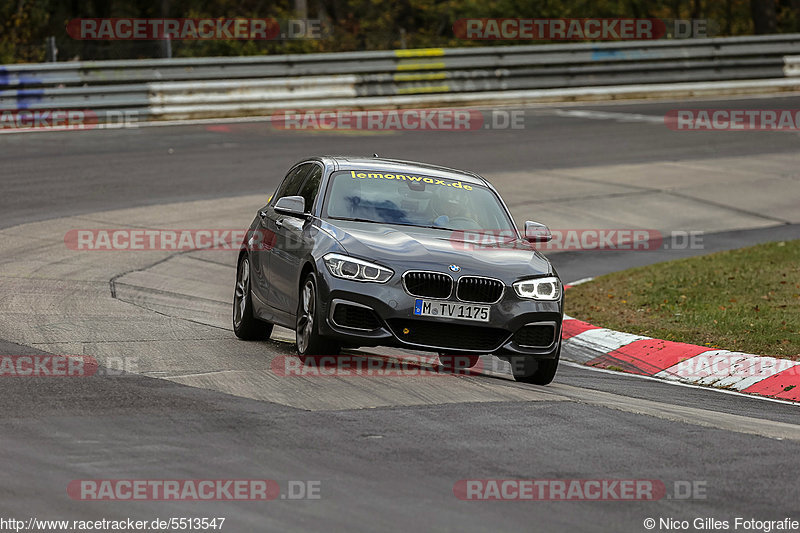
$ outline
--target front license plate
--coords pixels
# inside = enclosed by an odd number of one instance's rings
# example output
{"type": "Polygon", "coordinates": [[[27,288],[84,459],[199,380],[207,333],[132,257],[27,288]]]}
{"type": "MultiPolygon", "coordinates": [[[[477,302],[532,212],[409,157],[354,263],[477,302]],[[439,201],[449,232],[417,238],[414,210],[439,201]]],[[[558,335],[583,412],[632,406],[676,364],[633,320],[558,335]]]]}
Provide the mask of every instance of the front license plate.
{"type": "Polygon", "coordinates": [[[490,306],[475,305],[419,299],[415,299],[414,315],[421,316],[427,316],[451,318],[487,322],[489,321],[490,311],[490,306]]]}

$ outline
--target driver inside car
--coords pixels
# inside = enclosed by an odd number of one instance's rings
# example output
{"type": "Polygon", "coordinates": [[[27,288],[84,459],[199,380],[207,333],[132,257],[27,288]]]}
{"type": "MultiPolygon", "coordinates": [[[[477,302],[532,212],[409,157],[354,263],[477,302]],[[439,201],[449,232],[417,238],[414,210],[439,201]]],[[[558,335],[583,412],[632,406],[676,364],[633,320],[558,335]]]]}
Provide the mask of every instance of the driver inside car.
{"type": "Polygon", "coordinates": [[[452,229],[476,229],[477,224],[474,220],[471,214],[465,198],[461,194],[455,193],[443,188],[432,202],[436,216],[432,223],[434,226],[445,227],[452,229]]]}

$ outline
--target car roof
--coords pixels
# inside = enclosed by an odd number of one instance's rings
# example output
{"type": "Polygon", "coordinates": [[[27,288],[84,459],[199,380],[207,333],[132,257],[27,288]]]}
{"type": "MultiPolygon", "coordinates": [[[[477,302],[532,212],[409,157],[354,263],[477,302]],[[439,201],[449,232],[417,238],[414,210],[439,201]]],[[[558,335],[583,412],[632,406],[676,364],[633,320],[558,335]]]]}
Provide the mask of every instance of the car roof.
{"type": "Polygon", "coordinates": [[[443,177],[460,180],[465,183],[492,187],[486,179],[475,173],[426,163],[376,157],[352,156],[323,156],[318,159],[336,164],[337,170],[373,170],[387,172],[421,174],[437,177],[443,177]]]}

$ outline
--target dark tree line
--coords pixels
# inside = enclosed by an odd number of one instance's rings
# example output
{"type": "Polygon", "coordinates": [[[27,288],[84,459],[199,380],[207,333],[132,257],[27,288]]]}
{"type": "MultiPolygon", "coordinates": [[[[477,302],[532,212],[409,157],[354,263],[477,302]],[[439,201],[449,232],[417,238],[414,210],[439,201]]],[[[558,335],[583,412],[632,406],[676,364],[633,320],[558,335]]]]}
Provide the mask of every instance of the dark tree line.
{"type": "Polygon", "coordinates": [[[460,18],[482,17],[573,18],[609,17],[635,17],[683,19],[711,19],[713,32],[719,35],[740,35],[800,32],[800,0],[154,0],[0,0],[0,63],[45,61],[47,54],[46,39],[54,36],[59,60],[161,57],[165,54],[165,44],[160,41],[83,41],[73,39],[64,31],[67,21],[78,18],[132,17],[145,18],[178,17],[208,17],[309,18],[322,20],[327,32],[319,39],[255,41],[172,41],[171,52],[174,56],[241,55],[456,46],[512,44],[506,41],[476,42],[459,40],[453,34],[453,23],[460,18]]]}

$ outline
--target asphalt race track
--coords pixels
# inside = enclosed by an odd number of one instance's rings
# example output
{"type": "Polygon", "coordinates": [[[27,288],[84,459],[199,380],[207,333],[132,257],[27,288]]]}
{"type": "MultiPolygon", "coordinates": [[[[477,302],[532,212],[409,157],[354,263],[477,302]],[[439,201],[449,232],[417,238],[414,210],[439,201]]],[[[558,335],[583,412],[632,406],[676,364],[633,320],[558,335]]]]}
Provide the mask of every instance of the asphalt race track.
{"type": "MultiPolygon", "coordinates": [[[[484,174],[498,187],[518,220],[535,219],[554,228],[647,228],[667,233],[702,232],[701,247],[684,248],[675,242],[655,251],[574,251],[549,254],[565,282],[649,263],[772,240],[800,238],[800,141],[797,133],[730,132],[678,133],[663,126],[663,115],[670,109],[708,107],[789,109],[800,107],[800,96],[711,102],[670,102],[526,108],[524,129],[463,132],[322,133],[277,131],[266,122],[197,124],[79,132],[0,135],[0,354],[12,355],[44,353],[92,355],[110,368],[121,361],[132,373],[81,378],[4,378],[0,384],[0,517],[52,519],[226,517],[225,531],[329,530],[536,531],[645,531],[645,518],[800,519],[797,484],[800,473],[800,410],[794,405],[562,364],[552,386],[517,385],[500,365],[485,357],[486,371],[469,376],[407,377],[282,377],[273,372],[272,362],[295,353],[290,333],[277,330],[270,342],[237,341],[229,327],[235,253],[215,251],[78,252],[65,247],[64,233],[77,228],[245,228],[294,160],[316,153],[378,154],[470,169],[484,174]],[[74,501],[66,492],[69,482],[82,479],[244,479],[276,479],[285,496],[290,481],[320,481],[320,499],[243,502],[74,501]],[[650,479],[664,482],[668,495],[658,501],[532,502],[461,501],[452,490],[460,479],[650,479]],[[677,489],[688,481],[704,489],[687,499],[677,489]]],[[[397,351],[377,349],[357,355],[404,356],[397,351]]]]}

